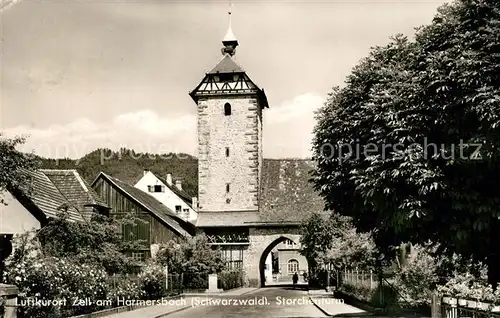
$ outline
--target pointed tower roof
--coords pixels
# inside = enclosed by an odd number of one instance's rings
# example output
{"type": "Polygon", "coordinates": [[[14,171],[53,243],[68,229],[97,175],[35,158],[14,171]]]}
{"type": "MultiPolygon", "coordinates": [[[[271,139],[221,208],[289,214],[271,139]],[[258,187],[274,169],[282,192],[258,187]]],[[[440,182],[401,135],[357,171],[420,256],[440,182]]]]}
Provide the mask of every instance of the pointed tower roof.
{"type": "Polygon", "coordinates": [[[233,60],[229,54],[226,54],[218,63],[213,69],[208,72],[208,74],[227,73],[244,73],[245,71],[233,60]]]}
{"type": "MultiPolygon", "coordinates": [[[[228,42],[237,42],[237,40],[232,30],[231,24],[231,20],[229,23],[229,26],[226,34],[222,41],[223,43],[228,42]]],[[[231,14],[230,12],[229,14],[231,14]]]]}
{"type": "Polygon", "coordinates": [[[235,54],[235,50],[238,45],[238,42],[232,30],[231,23],[232,22],[231,17],[232,12],[231,7],[232,9],[232,5],[230,2],[230,6],[228,11],[229,21],[228,30],[222,42],[224,46],[222,49],[222,54],[224,55],[228,54],[232,56],[235,54]]]}
{"type": "Polygon", "coordinates": [[[238,42],[232,31],[231,24],[231,10],[229,10],[229,28],[222,42],[224,46],[222,50],[223,57],[218,62],[204,77],[202,81],[189,94],[196,103],[201,98],[220,96],[254,96],[258,98],[262,108],[268,108],[269,106],[264,90],[258,87],[249,77],[244,70],[234,59],[235,49],[238,44],[238,42]]]}

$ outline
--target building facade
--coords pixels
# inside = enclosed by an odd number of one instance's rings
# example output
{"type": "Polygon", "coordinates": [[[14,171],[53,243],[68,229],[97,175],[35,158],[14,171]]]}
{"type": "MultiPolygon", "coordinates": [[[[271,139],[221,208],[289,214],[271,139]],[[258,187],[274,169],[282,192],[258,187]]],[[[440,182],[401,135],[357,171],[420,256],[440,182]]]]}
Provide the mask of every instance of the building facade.
{"type": "Polygon", "coordinates": [[[145,170],[143,175],[139,181],[133,186],[149,194],[165,205],[171,210],[184,220],[195,224],[197,217],[197,197],[189,197],[189,195],[183,191],[181,180],[173,181],[172,174],[167,174],[164,178],[148,170],[145,170]]]}
{"type": "Polygon", "coordinates": [[[132,224],[122,224],[122,235],[124,240],[143,242],[133,250],[128,252],[133,258],[139,261],[143,261],[153,256],[157,249],[158,245],[172,240],[181,242],[180,241],[190,237],[194,234],[194,225],[183,220],[166,206],[147,193],[120,180],[101,172],[91,186],[107,204],[111,209],[110,216],[116,218],[129,218],[132,216],[137,220],[132,224]]]}
{"type": "Polygon", "coordinates": [[[234,58],[238,42],[231,29],[231,24],[223,40],[222,57],[190,94],[197,106],[198,114],[198,162],[199,201],[197,225],[198,230],[205,233],[213,245],[221,247],[228,268],[244,268],[249,285],[264,285],[269,276],[270,252],[280,243],[288,240],[300,242],[300,225],[311,213],[323,211],[323,203],[308,182],[313,165],[312,161],[290,159],[264,160],[262,153],[262,119],[269,104],[264,90],[256,85],[234,58]]]}

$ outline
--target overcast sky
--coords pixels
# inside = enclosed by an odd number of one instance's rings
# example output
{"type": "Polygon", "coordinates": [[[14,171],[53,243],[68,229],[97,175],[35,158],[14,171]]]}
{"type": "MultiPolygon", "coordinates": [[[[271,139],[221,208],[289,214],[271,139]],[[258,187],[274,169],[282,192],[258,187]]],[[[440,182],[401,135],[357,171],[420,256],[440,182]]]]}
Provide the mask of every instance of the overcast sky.
{"type": "MultiPolygon", "coordinates": [[[[0,130],[9,135],[30,135],[25,149],[50,157],[79,157],[99,147],[117,148],[123,145],[139,151],[158,153],[172,151],[196,154],[196,106],[188,94],[221,57],[221,41],[227,29],[228,1],[96,0],[3,0],[3,4],[14,3],[2,9],[0,25],[2,38],[0,130]]],[[[311,132],[314,125],[313,111],[322,105],[332,86],[341,85],[350,71],[372,46],[386,44],[390,36],[399,33],[413,36],[415,27],[429,23],[443,0],[395,1],[233,1],[233,30],[240,43],[235,58],[256,84],[265,89],[270,105],[264,112],[264,157],[310,157],[311,132]]]]}

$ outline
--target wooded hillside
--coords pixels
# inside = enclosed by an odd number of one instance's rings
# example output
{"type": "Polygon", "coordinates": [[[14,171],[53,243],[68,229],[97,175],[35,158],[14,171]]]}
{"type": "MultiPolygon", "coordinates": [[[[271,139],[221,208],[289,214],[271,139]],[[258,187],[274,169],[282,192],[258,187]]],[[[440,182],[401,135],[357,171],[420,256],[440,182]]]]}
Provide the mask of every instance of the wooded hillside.
{"type": "Polygon", "coordinates": [[[191,196],[197,196],[197,175],[198,171],[197,162],[197,158],[187,154],[159,154],[137,153],[133,150],[124,148],[119,151],[112,151],[108,149],[98,149],[90,153],[79,159],[57,159],[37,158],[40,163],[40,168],[51,169],[76,169],[89,183],[93,182],[98,173],[102,171],[125,182],[133,185],[140,179],[143,174],[144,169],[148,169],[153,172],[165,178],[167,173],[171,173],[174,181],[180,178],[184,190],[191,196]]]}

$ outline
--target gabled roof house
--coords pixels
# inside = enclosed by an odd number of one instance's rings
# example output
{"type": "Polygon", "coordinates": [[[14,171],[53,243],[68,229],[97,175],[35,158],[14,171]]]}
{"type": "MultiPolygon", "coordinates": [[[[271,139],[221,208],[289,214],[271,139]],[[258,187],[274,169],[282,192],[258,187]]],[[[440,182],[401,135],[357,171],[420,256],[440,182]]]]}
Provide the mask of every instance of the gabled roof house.
{"type": "Polygon", "coordinates": [[[31,171],[25,170],[21,172],[26,174],[30,182],[26,190],[16,189],[10,189],[2,194],[7,205],[0,205],[0,234],[7,234],[11,235],[23,233],[32,229],[38,229],[42,227],[52,218],[56,218],[59,211],[66,210],[70,221],[81,222],[88,221],[91,216],[91,212],[106,213],[109,209],[106,204],[101,201],[98,196],[81,177],[76,170],[43,170],[31,171]]]}
{"type": "Polygon", "coordinates": [[[143,247],[133,251],[132,256],[138,259],[143,260],[150,257],[153,246],[173,240],[177,241],[190,237],[195,234],[195,229],[194,225],[184,220],[165,205],[147,193],[137,188],[111,176],[101,172],[93,182],[92,187],[98,194],[111,208],[111,215],[115,217],[122,217],[133,214],[143,220],[142,224],[136,226],[135,228],[126,230],[131,233],[124,233],[124,238],[132,237],[132,240],[139,240],[147,242],[143,247]]]}
{"type": "Polygon", "coordinates": [[[182,183],[179,179],[174,182],[171,174],[167,174],[165,178],[162,177],[158,174],[148,170],[144,170],[144,173],[140,180],[135,185],[135,187],[143,191],[148,193],[166,206],[178,216],[184,220],[195,224],[197,217],[197,197],[191,197],[182,189],[182,183]]]}

